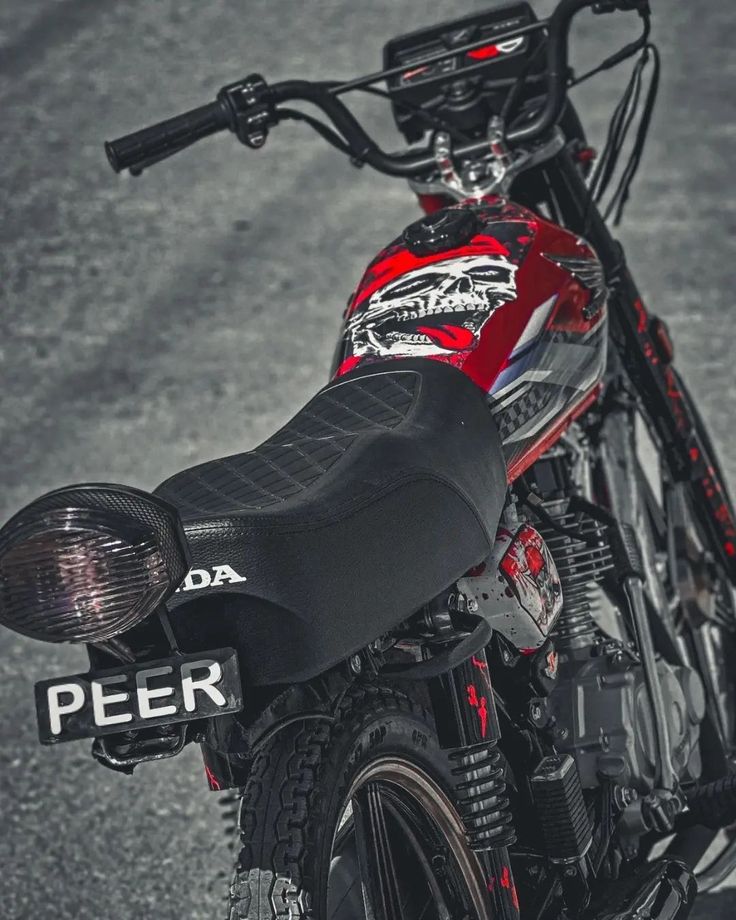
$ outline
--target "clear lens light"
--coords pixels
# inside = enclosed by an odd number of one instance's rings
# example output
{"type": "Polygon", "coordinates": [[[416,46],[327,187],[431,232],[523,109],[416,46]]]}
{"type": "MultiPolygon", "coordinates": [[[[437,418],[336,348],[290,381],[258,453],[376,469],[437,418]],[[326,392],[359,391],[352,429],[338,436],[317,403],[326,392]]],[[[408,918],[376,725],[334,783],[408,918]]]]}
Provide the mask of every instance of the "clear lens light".
{"type": "Polygon", "coordinates": [[[128,629],[153,611],[165,595],[170,585],[170,578],[153,535],[138,524],[121,518],[119,526],[109,515],[86,509],[64,509],[47,512],[41,519],[25,523],[11,534],[0,549],[0,622],[19,633],[46,641],[98,641],[108,639],[128,629]]]}

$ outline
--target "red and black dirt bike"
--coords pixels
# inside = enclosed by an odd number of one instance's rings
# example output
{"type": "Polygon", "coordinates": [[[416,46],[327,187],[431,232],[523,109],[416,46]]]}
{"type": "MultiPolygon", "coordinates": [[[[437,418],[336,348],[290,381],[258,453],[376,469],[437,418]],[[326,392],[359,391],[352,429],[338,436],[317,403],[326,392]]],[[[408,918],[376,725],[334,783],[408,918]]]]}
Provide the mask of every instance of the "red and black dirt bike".
{"type": "Polygon", "coordinates": [[[211,789],[239,791],[241,847],[230,894],[230,918],[339,920],[684,919],[694,900],[736,866],[734,842],[699,874],[694,869],[719,829],[736,820],[736,780],[733,775],[736,536],[734,512],[707,433],[677,372],[666,325],[644,306],[605,219],[620,216],[638,164],[656,92],[658,61],[645,0],[562,0],[549,20],[539,21],[524,2],[415,32],[387,44],[383,71],[347,83],[292,81],[269,85],[257,74],[223,88],[213,103],[106,145],[111,165],[135,173],[217,131],[229,129],[247,146],[260,148],[279,121],[300,118],[357,164],[408,179],[425,212],[372,260],[348,304],[330,382],[278,432],[254,450],[178,472],[151,494],[118,485],[84,484],[53,491],[22,510],[0,531],[0,621],[40,640],[87,643],[91,672],[39,683],[35,691],[42,742],[91,737],[97,760],[121,772],[200,742],[211,789]],[[596,13],[635,12],[641,18],[642,36],[606,60],[596,72],[636,56],[633,74],[597,160],[569,101],[568,32],[574,14],[591,6],[596,13]],[[380,149],[341,100],[352,89],[386,96],[409,149],[392,155],[380,149]],[[636,123],[628,163],[615,169],[627,135],[636,123]],[[290,106],[301,101],[320,109],[327,122],[290,106]]]}

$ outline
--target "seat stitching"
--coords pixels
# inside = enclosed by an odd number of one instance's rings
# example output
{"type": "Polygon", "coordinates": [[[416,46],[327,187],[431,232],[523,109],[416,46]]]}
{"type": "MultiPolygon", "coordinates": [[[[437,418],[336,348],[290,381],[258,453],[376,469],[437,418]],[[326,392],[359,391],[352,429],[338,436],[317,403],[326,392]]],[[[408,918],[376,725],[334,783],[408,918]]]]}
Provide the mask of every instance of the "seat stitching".
{"type": "MultiPolygon", "coordinates": [[[[325,400],[338,407],[346,410],[355,416],[367,422],[373,426],[389,429],[389,424],[380,422],[361,413],[352,407],[343,404],[337,400],[332,399],[327,393],[323,394],[325,400]]],[[[398,416],[399,421],[403,418],[395,409],[367,391],[362,391],[389,410],[394,416],[398,416]]]]}
{"type": "MultiPolygon", "coordinates": [[[[284,497],[262,486],[258,485],[255,481],[241,473],[228,459],[222,459],[219,463],[224,467],[230,471],[242,482],[249,484],[256,490],[267,496],[271,496],[279,501],[285,501],[284,497]]],[[[227,498],[231,502],[236,502],[233,498],[210,484],[209,488],[227,498]]],[[[266,459],[257,454],[260,459],[266,459]]],[[[281,472],[277,467],[277,472],[281,472]]]]}
{"type": "MultiPolygon", "coordinates": [[[[328,467],[324,467],[301,448],[297,442],[290,442],[286,444],[274,444],[273,446],[285,448],[290,448],[297,452],[299,455],[314,467],[324,474],[327,471],[328,467]]],[[[308,440],[308,438],[296,432],[303,440],[308,440]]]]}
{"type": "Polygon", "coordinates": [[[355,435],[357,432],[343,428],[336,424],[325,419],[311,411],[306,409],[305,409],[299,414],[308,416],[319,421],[326,426],[342,433],[346,435],[355,435]]]}
{"type": "MultiPolygon", "coordinates": [[[[376,402],[383,406],[396,415],[399,423],[401,421],[407,416],[382,399],[375,393],[368,389],[359,386],[358,389],[376,402]]],[[[374,424],[381,425],[384,427],[388,427],[386,423],[374,422],[374,424]]]]}
{"type": "MultiPolygon", "coordinates": [[[[443,476],[423,470],[418,470],[403,475],[366,496],[357,499],[352,498],[332,510],[328,517],[319,518],[313,515],[303,519],[290,521],[287,527],[272,524],[266,520],[264,527],[247,520],[243,522],[236,520],[228,522],[228,529],[237,533],[285,534],[324,529],[353,516],[403,486],[421,483],[434,482],[447,488],[457,496],[467,507],[491,542],[492,538],[487,525],[469,497],[458,484],[443,476]]],[[[216,518],[209,521],[190,522],[187,526],[187,532],[212,529],[213,522],[216,526],[222,522],[216,518]]]]}
{"type": "MultiPolygon", "coordinates": [[[[305,434],[294,428],[293,430],[296,436],[306,442],[324,442],[328,441],[343,454],[348,450],[350,444],[344,447],[335,441],[333,435],[323,438],[315,438],[305,434]]],[[[274,441],[274,446],[287,447],[292,447],[306,459],[319,469],[323,473],[328,471],[329,467],[324,467],[316,460],[312,458],[300,448],[298,442],[292,441],[285,444],[276,444],[274,441]]],[[[352,438],[355,433],[348,433],[352,438]]]]}
{"type": "MultiPolygon", "coordinates": [[[[396,379],[398,375],[387,375],[387,381],[381,381],[381,383],[388,382],[402,391],[407,396],[414,398],[416,394],[418,383],[415,379],[410,389],[408,388],[398,380],[396,379]]],[[[362,391],[370,378],[365,379],[367,380],[358,380],[354,382],[362,391]]],[[[367,391],[373,395],[374,395],[371,390],[367,391]]],[[[417,376],[413,372],[411,376],[417,376]]],[[[400,376],[408,376],[407,374],[403,374],[400,376]]]]}
{"type": "MultiPolygon", "coordinates": [[[[261,448],[257,448],[250,453],[256,456],[276,472],[303,490],[306,486],[280,466],[260,452],[261,448]]],[[[311,464],[311,460],[306,456],[305,457],[311,464]]],[[[316,464],[312,463],[313,467],[316,464]]],[[[238,475],[237,471],[235,471],[237,476],[238,475]]]]}

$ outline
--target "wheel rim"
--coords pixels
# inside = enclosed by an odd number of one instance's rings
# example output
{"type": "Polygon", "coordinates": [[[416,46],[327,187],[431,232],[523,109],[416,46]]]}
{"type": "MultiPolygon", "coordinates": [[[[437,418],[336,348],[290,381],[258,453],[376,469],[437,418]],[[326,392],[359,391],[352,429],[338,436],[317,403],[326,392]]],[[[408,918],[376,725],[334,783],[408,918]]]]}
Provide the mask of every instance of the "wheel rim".
{"type": "Polygon", "coordinates": [[[356,776],[345,798],[333,838],[327,901],[327,920],[458,920],[468,917],[490,920],[486,911],[485,884],[478,860],[468,846],[460,819],[447,794],[420,767],[408,761],[395,758],[383,758],[370,763],[356,776]]]}

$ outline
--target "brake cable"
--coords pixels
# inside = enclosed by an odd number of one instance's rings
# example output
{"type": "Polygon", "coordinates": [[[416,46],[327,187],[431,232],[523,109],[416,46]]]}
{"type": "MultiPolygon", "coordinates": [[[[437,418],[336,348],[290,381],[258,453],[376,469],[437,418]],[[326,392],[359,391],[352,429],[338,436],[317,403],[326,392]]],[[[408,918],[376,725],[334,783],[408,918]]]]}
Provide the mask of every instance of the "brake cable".
{"type": "Polygon", "coordinates": [[[620,154],[637,110],[641,88],[642,64],[640,59],[635,66],[623,94],[614,111],[610,121],[606,141],[601,155],[593,172],[589,186],[593,200],[598,204],[602,201],[616,168],[620,154]]]}
{"type": "Polygon", "coordinates": [[[642,12],[643,29],[639,37],[578,78],[568,81],[568,89],[577,86],[603,71],[610,69],[641,52],[622,97],[612,115],[605,145],[588,184],[589,194],[585,222],[587,226],[587,214],[591,203],[600,204],[616,170],[617,164],[640,102],[644,70],[651,59],[652,73],[636,135],[629,158],[603,215],[606,221],[613,215],[614,226],[619,225],[641,160],[658,92],[660,72],[660,57],[656,46],[649,42],[651,24],[649,14],[642,12]]]}
{"type": "Polygon", "coordinates": [[[286,107],[277,107],[276,110],[280,120],[291,120],[304,122],[311,127],[330,144],[343,153],[351,157],[355,156],[354,152],[344,137],[334,130],[328,125],[316,118],[299,110],[286,107]]]}
{"type": "Polygon", "coordinates": [[[448,132],[454,139],[464,143],[471,143],[473,139],[445,120],[426,111],[420,107],[405,101],[394,98],[391,93],[373,86],[358,86],[356,90],[383,98],[424,120],[429,126],[448,132]]]}
{"type": "MultiPolygon", "coordinates": [[[[322,121],[300,110],[287,107],[279,106],[276,110],[280,120],[302,121],[311,127],[330,144],[344,154],[349,156],[355,166],[363,166],[363,161],[359,154],[351,146],[344,136],[322,121]]],[[[435,128],[448,131],[455,139],[463,143],[471,143],[472,139],[467,135],[443,120],[423,110],[419,107],[399,100],[394,100],[390,93],[373,86],[359,86],[354,89],[391,100],[401,107],[416,114],[435,128]]],[[[327,89],[342,85],[335,81],[324,84],[327,89]]]]}
{"type": "Polygon", "coordinates": [[[617,187],[604,214],[605,219],[614,213],[613,222],[616,227],[620,223],[625,206],[629,200],[631,187],[641,161],[650,126],[658,91],[661,68],[659,52],[655,45],[649,43],[645,48],[642,57],[642,70],[646,67],[651,53],[652,67],[652,73],[650,83],[636,136],[630,156],[617,187]]]}
{"type": "Polygon", "coordinates": [[[601,72],[612,68],[633,56],[647,46],[651,28],[651,21],[649,15],[641,14],[643,25],[642,34],[635,40],[629,43],[607,58],[597,66],[579,77],[569,79],[568,84],[568,89],[579,85],[601,72]]]}

